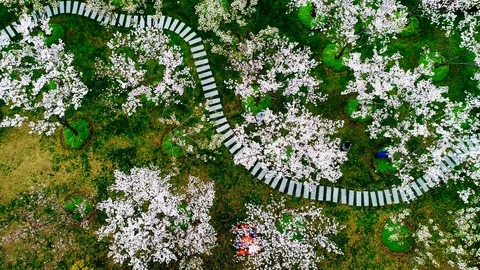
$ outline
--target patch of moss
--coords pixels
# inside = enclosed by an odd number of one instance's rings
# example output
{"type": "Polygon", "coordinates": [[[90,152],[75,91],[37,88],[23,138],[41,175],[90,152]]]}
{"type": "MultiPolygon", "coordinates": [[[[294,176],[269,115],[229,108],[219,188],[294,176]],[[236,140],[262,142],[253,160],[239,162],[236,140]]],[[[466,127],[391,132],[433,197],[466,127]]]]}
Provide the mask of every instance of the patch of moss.
{"type": "Polygon", "coordinates": [[[164,137],[162,145],[164,152],[169,156],[177,158],[181,157],[185,155],[185,153],[182,147],[178,146],[177,144],[172,141],[173,135],[174,134],[170,133],[165,136],[164,137]]]}
{"type": "Polygon", "coordinates": [[[407,37],[413,36],[418,34],[419,30],[419,21],[417,17],[410,17],[409,20],[408,24],[406,26],[403,30],[399,35],[404,38],[407,37]]]}
{"type": "Polygon", "coordinates": [[[59,40],[64,39],[65,35],[65,31],[63,27],[61,25],[53,23],[49,23],[49,26],[51,30],[51,34],[49,35],[44,34],[46,46],[47,45],[50,46],[50,45],[58,43],[59,40]]]}
{"type": "Polygon", "coordinates": [[[352,114],[357,111],[358,111],[360,105],[358,99],[349,99],[345,108],[345,109],[347,113],[352,119],[352,120],[356,120],[361,122],[365,122],[370,120],[371,118],[371,116],[361,117],[352,117],[352,114]]]}
{"type": "Polygon", "coordinates": [[[382,242],[390,251],[399,253],[403,253],[407,252],[410,248],[414,241],[413,237],[413,233],[411,229],[403,223],[395,223],[390,220],[385,223],[381,236],[382,242]]]}
{"type": "Polygon", "coordinates": [[[396,172],[397,170],[397,169],[391,162],[386,159],[379,159],[375,158],[374,160],[377,173],[378,172],[384,174],[392,174],[396,172]]]}
{"type": "Polygon", "coordinates": [[[338,48],[337,45],[333,44],[328,44],[324,49],[322,52],[322,57],[323,63],[326,67],[331,68],[335,71],[338,72],[345,71],[347,68],[343,62],[343,57],[347,58],[349,57],[349,53],[346,49],[343,55],[337,59],[336,55],[340,52],[341,48],[338,48]]]}
{"type": "Polygon", "coordinates": [[[81,148],[87,141],[90,136],[90,124],[88,121],[81,119],[81,120],[74,122],[70,122],[70,124],[74,130],[75,129],[78,133],[78,135],[75,135],[70,129],[65,127],[63,130],[63,133],[65,141],[65,146],[72,149],[77,150],[81,148]]]}
{"type": "MultiPolygon", "coordinates": [[[[432,68],[433,76],[427,76],[427,75],[424,77],[430,78],[435,82],[441,81],[445,79],[448,74],[449,70],[449,66],[447,65],[440,65],[436,67],[432,65],[432,68]]],[[[445,62],[446,58],[443,56],[434,52],[429,52],[431,53],[422,56],[419,61],[419,65],[420,65],[428,66],[429,58],[434,64],[441,64],[445,62]]]]}
{"type": "Polygon", "coordinates": [[[256,114],[268,108],[272,108],[272,98],[269,96],[264,97],[257,101],[256,100],[253,96],[250,96],[245,99],[242,103],[243,108],[245,111],[249,111],[254,114],[256,114]]]}

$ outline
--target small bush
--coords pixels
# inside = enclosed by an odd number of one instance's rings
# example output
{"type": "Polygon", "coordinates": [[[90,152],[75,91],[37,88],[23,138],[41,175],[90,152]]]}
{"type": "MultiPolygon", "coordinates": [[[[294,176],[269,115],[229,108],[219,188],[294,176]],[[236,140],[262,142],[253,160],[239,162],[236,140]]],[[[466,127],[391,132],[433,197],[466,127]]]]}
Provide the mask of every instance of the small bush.
{"type": "Polygon", "coordinates": [[[173,134],[171,133],[170,133],[165,136],[164,137],[162,145],[164,152],[169,156],[177,158],[181,157],[185,155],[185,153],[182,147],[178,146],[177,144],[172,141],[173,134]]]}
{"type": "Polygon", "coordinates": [[[93,212],[93,203],[89,201],[86,201],[82,198],[74,197],[66,203],[64,207],[66,211],[70,213],[72,215],[72,219],[79,222],[85,217],[91,215],[93,212]]]}
{"type": "Polygon", "coordinates": [[[63,133],[65,141],[65,146],[72,149],[77,150],[81,148],[87,141],[90,136],[90,123],[83,119],[76,122],[71,122],[70,124],[77,132],[78,130],[78,135],[76,135],[69,129],[65,127],[64,126],[63,133]]]}
{"type": "Polygon", "coordinates": [[[365,122],[371,119],[371,116],[361,117],[352,117],[352,115],[354,112],[358,111],[360,105],[358,99],[349,99],[345,108],[346,111],[349,116],[353,118],[352,119],[352,120],[356,120],[361,122],[365,122]]]}
{"type": "Polygon", "coordinates": [[[331,68],[335,71],[338,72],[346,70],[347,67],[344,65],[343,61],[343,57],[344,57],[348,58],[349,54],[347,51],[340,58],[336,59],[335,57],[339,51],[340,51],[335,44],[328,44],[322,52],[322,57],[323,63],[326,67],[331,68]]]}
{"type": "Polygon", "coordinates": [[[378,172],[384,174],[392,174],[396,172],[397,170],[397,169],[391,162],[386,159],[379,159],[375,158],[374,160],[377,173],[378,172]]]}
{"type": "Polygon", "coordinates": [[[272,108],[272,99],[269,95],[261,99],[257,102],[253,96],[251,96],[247,98],[242,102],[242,105],[245,111],[249,111],[253,113],[254,114],[256,114],[268,108],[272,108]]]}
{"type": "Polygon", "coordinates": [[[311,3],[309,2],[304,6],[300,7],[298,11],[298,18],[302,25],[303,25],[309,29],[311,29],[313,25],[313,21],[314,17],[311,14],[313,8],[311,3]]]}
{"type": "Polygon", "coordinates": [[[45,44],[49,46],[55,43],[59,43],[57,42],[65,37],[65,32],[64,28],[60,25],[58,24],[50,23],[49,25],[51,29],[51,35],[45,35],[45,44]]]}
{"type": "MultiPolygon", "coordinates": [[[[426,76],[424,77],[430,78],[435,82],[441,81],[447,77],[449,70],[449,66],[447,65],[443,65],[436,67],[432,67],[433,76],[426,76]]],[[[422,56],[419,61],[419,65],[422,65],[427,66],[428,64],[428,59],[430,59],[435,64],[440,64],[445,62],[446,58],[434,52],[429,52],[431,53],[422,56]]]]}
{"type": "Polygon", "coordinates": [[[419,30],[419,22],[418,18],[414,17],[410,17],[407,25],[399,35],[402,37],[408,37],[413,36],[418,34],[419,30]]]}
{"type": "Polygon", "coordinates": [[[390,220],[386,222],[383,228],[381,238],[383,243],[390,251],[394,252],[403,253],[408,251],[414,241],[413,237],[413,233],[411,229],[403,223],[395,223],[390,220]]]}

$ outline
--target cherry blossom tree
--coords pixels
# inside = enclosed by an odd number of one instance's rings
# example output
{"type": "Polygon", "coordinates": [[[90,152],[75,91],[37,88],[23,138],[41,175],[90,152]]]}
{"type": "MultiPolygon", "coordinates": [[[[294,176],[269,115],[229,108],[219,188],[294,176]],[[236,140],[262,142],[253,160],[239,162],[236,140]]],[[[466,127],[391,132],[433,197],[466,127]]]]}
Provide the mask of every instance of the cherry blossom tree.
{"type": "MultiPolygon", "coordinates": [[[[32,31],[36,26],[29,16],[25,15],[20,18],[20,27],[21,37],[19,41],[4,46],[0,55],[0,100],[9,108],[8,113],[0,123],[0,127],[19,127],[26,123],[31,127],[33,133],[51,135],[60,124],[71,130],[75,135],[79,132],[72,128],[65,117],[66,112],[71,109],[76,110],[80,107],[83,99],[89,90],[80,79],[81,74],[72,67],[73,55],[64,51],[64,45],[60,40],[59,44],[46,45],[42,35],[32,35],[32,31]]],[[[48,36],[50,32],[47,19],[40,26],[48,36]]]]}
{"type": "Polygon", "coordinates": [[[308,181],[312,183],[318,183],[322,178],[334,182],[342,176],[339,166],[347,159],[346,153],[339,150],[341,140],[332,138],[338,128],[342,127],[343,122],[324,119],[320,116],[316,116],[297,103],[286,103],[286,113],[276,113],[268,109],[263,114],[261,122],[251,113],[244,113],[245,123],[237,125],[234,129],[238,139],[243,145],[245,150],[234,158],[234,162],[250,167],[256,160],[262,163],[272,170],[282,173],[283,176],[302,181],[308,181]]]}
{"type": "Polygon", "coordinates": [[[128,175],[120,171],[115,171],[115,183],[108,189],[119,194],[114,199],[110,198],[98,204],[98,208],[106,213],[106,223],[97,232],[100,239],[108,239],[111,244],[109,254],[115,262],[122,264],[127,263],[135,269],[147,269],[147,265],[151,262],[166,264],[180,262],[182,268],[189,269],[191,263],[197,266],[201,263],[197,260],[201,254],[209,254],[216,241],[216,232],[210,223],[209,208],[213,205],[214,194],[213,183],[204,183],[199,178],[190,176],[188,185],[184,192],[174,191],[171,182],[172,174],[164,175],[157,168],[133,168],[128,175]]]}
{"type": "MultiPolygon", "coordinates": [[[[318,269],[318,263],[325,258],[325,252],[343,255],[339,247],[331,240],[327,237],[339,234],[343,227],[336,222],[333,218],[329,218],[324,215],[321,209],[310,205],[297,209],[290,209],[286,208],[284,199],[277,201],[271,201],[271,203],[264,205],[247,204],[247,218],[242,222],[256,229],[257,234],[256,243],[260,248],[259,252],[247,257],[240,257],[239,259],[245,262],[247,269],[318,269]]],[[[234,234],[243,233],[233,228],[234,234]]]]}
{"type": "Polygon", "coordinates": [[[156,105],[167,105],[172,102],[178,102],[177,97],[182,95],[185,89],[194,86],[194,82],[189,69],[184,63],[180,48],[178,45],[171,46],[169,38],[165,35],[161,29],[155,28],[147,28],[145,29],[137,29],[127,34],[115,33],[113,38],[106,44],[111,51],[107,62],[98,61],[99,76],[108,78],[110,82],[109,95],[111,99],[117,99],[119,94],[127,94],[126,98],[121,101],[123,110],[129,115],[133,114],[138,107],[142,105],[142,97],[156,105]]]}

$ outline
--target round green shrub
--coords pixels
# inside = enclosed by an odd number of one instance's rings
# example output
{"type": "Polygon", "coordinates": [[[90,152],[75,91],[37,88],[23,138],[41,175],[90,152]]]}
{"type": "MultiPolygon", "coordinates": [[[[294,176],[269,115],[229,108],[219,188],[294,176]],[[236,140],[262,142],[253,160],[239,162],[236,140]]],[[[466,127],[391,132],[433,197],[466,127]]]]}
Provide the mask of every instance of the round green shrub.
{"type": "Polygon", "coordinates": [[[61,25],[53,23],[50,23],[49,25],[51,29],[51,34],[49,35],[45,35],[45,44],[49,46],[55,43],[59,43],[57,42],[65,37],[65,31],[63,27],[61,25]]]}
{"type": "Polygon", "coordinates": [[[298,11],[298,18],[301,23],[301,24],[310,29],[311,29],[313,25],[313,21],[314,17],[311,14],[313,8],[311,3],[309,2],[304,6],[300,7],[298,11]]]}
{"type": "Polygon", "coordinates": [[[406,26],[403,30],[399,35],[402,37],[408,37],[413,36],[418,34],[419,28],[419,21],[417,17],[410,17],[409,20],[408,24],[406,26]]]}
{"type": "Polygon", "coordinates": [[[414,242],[413,233],[411,229],[403,223],[395,223],[390,220],[385,223],[383,228],[381,238],[383,243],[390,251],[399,253],[403,253],[408,251],[414,242]]]}
{"type": "Polygon", "coordinates": [[[250,96],[245,99],[242,103],[243,108],[245,111],[249,111],[254,114],[256,114],[268,108],[272,108],[272,97],[268,96],[262,98],[257,102],[253,96],[250,96]]]}
{"type": "Polygon", "coordinates": [[[341,58],[336,59],[335,57],[340,50],[335,44],[328,44],[324,49],[322,52],[322,57],[323,63],[326,67],[331,68],[335,71],[338,72],[346,70],[347,67],[343,64],[343,59],[344,55],[347,59],[349,55],[348,51],[345,51],[341,58]]]}
{"type": "Polygon", "coordinates": [[[74,197],[66,203],[64,207],[67,212],[71,213],[72,219],[79,222],[85,217],[91,215],[93,212],[93,203],[89,201],[86,201],[82,198],[74,197]],[[84,207],[81,210],[80,207],[84,207]]]}
{"type": "Polygon", "coordinates": [[[172,141],[173,134],[171,133],[170,133],[165,136],[164,137],[162,145],[164,152],[168,155],[172,157],[178,158],[183,156],[186,154],[185,153],[182,147],[178,146],[177,144],[172,141]]]}
{"type": "Polygon", "coordinates": [[[375,158],[374,160],[377,173],[378,172],[384,174],[392,174],[396,172],[397,170],[397,169],[391,162],[386,159],[379,159],[375,158]]]}
{"type": "Polygon", "coordinates": [[[369,121],[371,118],[371,116],[361,117],[352,117],[352,115],[354,112],[358,111],[360,105],[358,99],[349,99],[345,108],[346,111],[349,116],[353,118],[351,119],[357,121],[364,122],[369,121]]]}
{"type": "MultiPolygon", "coordinates": [[[[441,81],[447,77],[449,70],[449,66],[447,65],[442,65],[437,67],[432,67],[433,76],[429,76],[425,75],[425,77],[430,78],[435,82],[441,81]]],[[[428,63],[429,58],[435,64],[441,64],[445,62],[446,58],[441,55],[437,54],[434,52],[429,52],[431,53],[422,56],[419,61],[419,65],[423,65],[427,67],[428,63]]]]}
{"type": "Polygon", "coordinates": [[[81,119],[81,120],[74,122],[70,122],[70,124],[74,130],[75,129],[78,133],[78,135],[75,135],[69,128],[65,127],[64,126],[63,133],[65,142],[65,146],[72,149],[77,150],[79,149],[86,143],[90,136],[90,124],[88,121],[81,119]]]}

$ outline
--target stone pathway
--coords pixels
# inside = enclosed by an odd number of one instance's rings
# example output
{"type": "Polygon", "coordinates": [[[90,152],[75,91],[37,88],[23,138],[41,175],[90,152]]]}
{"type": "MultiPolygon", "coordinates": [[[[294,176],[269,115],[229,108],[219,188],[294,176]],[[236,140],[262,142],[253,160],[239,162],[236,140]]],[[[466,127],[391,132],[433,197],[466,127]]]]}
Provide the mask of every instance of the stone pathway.
{"type": "MultiPolygon", "coordinates": [[[[195,61],[195,66],[208,106],[209,118],[215,121],[217,133],[223,134],[224,144],[234,156],[240,155],[244,150],[243,146],[239,143],[227,120],[224,115],[217,88],[201,38],[188,26],[176,19],[163,16],[156,20],[151,15],[130,15],[110,13],[105,11],[98,12],[87,7],[85,3],[74,1],[61,1],[58,6],[46,6],[41,13],[35,12],[30,15],[36,23],[41,18],[50,17],[61,14],[72,14],[87,17],[97,21],[104,25],[135,28],[155,27],[173,31],[181,37],[191,46],[190,50],[195,61]]],[[[292,196],[321,201],[337,203],[354,206],[375,207],[401,203],[408,203],[439,184],[448,180],[444,173],[434,176],[424,175],[408,185],[395,187],[389,189],[373,191],[361,191],[322,185],[311,185],[286,178],[279,173],[270,170],[260,162],[255,162],[253,166],[245,168],[259,180],[275,189],[292,196]]],[[[443,172],[447,172],[463,162],[462,157],[469,148],[480,147],[480,140],[478,136],[474,135],[448,153],[436,168],[443,172]]],[[[11,39],[18,33],[18,23],[13,23],[0,31],[0,39],[11,39]]]]}

